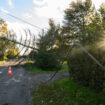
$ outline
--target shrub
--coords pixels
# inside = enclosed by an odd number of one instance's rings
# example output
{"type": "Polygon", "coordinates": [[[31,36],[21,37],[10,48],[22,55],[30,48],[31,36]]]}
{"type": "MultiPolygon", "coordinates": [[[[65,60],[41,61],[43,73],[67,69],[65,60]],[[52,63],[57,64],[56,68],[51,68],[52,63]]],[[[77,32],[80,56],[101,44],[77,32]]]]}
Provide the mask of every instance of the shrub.
{"type": "Polygon", "coordinates": [[[36,58],[36,54],[37,52],[33,50],[32,50],[28,56],[29,56],[30,60],[34,60],[35,56],[36,58]]]}
{"type": "Polygon", "coordinates": [[[61,67],[59,60],[58,60],[56,55],[53,51],[49,50],[51,51],[42,50],[38,52],[35,56],[35,62],[36,66],[44,70],[49,70],[50,69],[55,70],[59,70],[61,67]]]}
{"type": "MultiPolygon", "coordinates": [[[[71,54],[68,60],[68,63],[70,75],[73,79],[77,81],[81,84],[87,86],[89,86],[95,89],[100,91],[101,90],[103,89],[103,86],[105,78],[105,71],[100,67],[85,53],[78,48],[76,49],[74,49],[71,54]]],[[[98,49],[91,49],[91,48],[87,50],[103,65],[104,65],[104,60],[105,56],[102,54],[105,54],[101,51],[96,50],[98,49]]]]}

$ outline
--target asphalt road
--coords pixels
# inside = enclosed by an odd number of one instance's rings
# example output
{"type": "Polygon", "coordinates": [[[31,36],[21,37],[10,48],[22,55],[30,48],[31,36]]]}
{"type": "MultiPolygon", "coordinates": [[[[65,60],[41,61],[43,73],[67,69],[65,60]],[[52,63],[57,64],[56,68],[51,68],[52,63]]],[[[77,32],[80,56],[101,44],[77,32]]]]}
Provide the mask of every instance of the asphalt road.
{"type": "Polygon", "coordinates": [[[29,89],[29,85],[27,73],[24,69],[25,68],[19,67],[12,67],[11,66],[13,75],[11,76],[8,75],[8,69],[9,67],[7,66],[5,67],[0,67],[0,105],[30,105],[30,100],[29,89]]]}
{"type": "MultiPolygon", "coordinates": [[[[47,73],[43,74],[37,73],[27,73],[23,67],[19,66],[15,67],[11,66],[13,75],[8,75],[8,72],[9,66],[6,66],[10,64],[10,62],[6,62],[5,64],[1,64],[0,65],[0,105],[31,105],[30,90],[30,88],[37,88],[41,85],[46,83],[45,82],[49,80],[51,78],[54,73],[47,73]],[[3,65],[5,66],[3,67],[2,65],[3,65]]],[[[69,77],[69,73],[67,72],[63,73],[57,73],[55,77],[50,81],[48,83],[48,84],[60,79],[67,78],[69,77]]],[[[12,63],[14,62],[16,63],[14,60],[12,63]]]]}

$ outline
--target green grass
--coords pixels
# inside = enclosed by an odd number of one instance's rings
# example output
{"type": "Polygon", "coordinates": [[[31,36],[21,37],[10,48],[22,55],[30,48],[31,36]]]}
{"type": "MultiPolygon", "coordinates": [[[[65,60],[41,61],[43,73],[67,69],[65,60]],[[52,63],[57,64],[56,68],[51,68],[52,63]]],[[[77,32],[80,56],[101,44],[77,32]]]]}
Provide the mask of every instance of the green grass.
{"type": "Polygon", "coordinates": [[[5,61],[6,62],[10,60],[2,60],[4,61],[0,61],[0,63],[3,63],[5,61]]]}
{"type": "Polygon", "coordinates": [[[77,83],[74,82],[74,81],[67,79],[63,79],[51,84],[52,85],[46,86],[40,86],[39,89],[33,89],[31,93],[32,97],[32,101],[33,105],[105,105],[105,94],[99,93],[97,93],[93,90],[89,88],[85,87],[82,86],[77,83]]]}
{"type": "Polygon", "coordinates": [[[0,63],[3,63],[3,61],[0,61],[0,63]]]}
{"type": "MultiPolygon", "coordinates": [[[[51,73],[57,71],[55,70],[43,70],[39,68],[37,68],[34,64],[34,62],[30,61],[28,61],[25,65],[25,67],[28,72],[39,73],[51,73]]],[[[61,70],[58,72],[67,72],[68,71],[68,67],[66,62],[64,62],[64,63],[61,70]]]]}

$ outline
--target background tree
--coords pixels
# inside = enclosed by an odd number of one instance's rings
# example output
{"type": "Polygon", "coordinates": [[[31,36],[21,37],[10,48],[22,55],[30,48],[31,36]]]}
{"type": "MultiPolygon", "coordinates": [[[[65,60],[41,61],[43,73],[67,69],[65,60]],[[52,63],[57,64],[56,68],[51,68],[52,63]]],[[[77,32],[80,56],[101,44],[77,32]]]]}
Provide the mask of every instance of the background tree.
{"type": "MultiPolygon", "coordinates": [[[[55,69],[60,69],[61,66],[60,63],[59,57],[57,55],[57,45],[59,33],[59,28],[60,30],[59,26],[56,26],[54,22],[54,20],[50,19],[49,22],[49,26],[50,26],[47,32],[45,33],[41,32],[43,33],[39,35],[39,38],[37,42],[37,46],[39,50],[35,52],[34,52],[35,62],[36,66],[40,67],[41,68],[46,70],[48,69],[57,70],[55,69]]],[[[33,53],[32,51],[31,54],[33,53]]]]}
{"type": "Polygon", "coordinates": [[[54,20],[50,19],[49,21],[49,25],[50,27],[46,33],[43,33],[42,31],[42,35],[39,35],[39,39],[37,45],[39,49],[40,50],[44,49],[49,50],[53,50],[56,54],[58,56],[59,60],[64,60],[68,50],[69,45],[68,42],[69,42],[65,35],[64,36],[65,32],[64,29],[58,24],[59,25],[55,25],[54,20]]]}
{"type": "Polygon", "coordinates": [[[71,39],[70,40],[74,41],[78,41],[82,43],[84,43],[88,42],[88,38],[90,40],[93,35],[94,37],[93,33],[92,35],[88,34],[87,27],[89,23],[90,25],[91,21],[91,17],[93,17],[96,11],[95,10],[94,6],[92,4],[91,0],[87,0],[83,2],[82,0],[77,0],[77,2],[73,2],[71,3],[69,8],[65,10],[64,24],[63,26],[65,30],[66,35],[67,33],[68,38],[70,37],[71,39]]]}
{"type": "Polygon", "coordinates": [[[104,30],[105,28],[105,3],[102,3],[99,10],[101,15],[102,23],[104,30]]]}
{"type": "Polygon", "coordinates": [[[50,19],[49,22],[49,26],[50,26],[47,32],[45,33],[41,32],[43,33],[40,35],[39,34],[39,39],[37,45],[40,50],[43,49],[49,50],[50,49],[54,49],[55,45],[57,39],[55,38],[57,38],[58,30],[57,26],[55,26],[54,20],[50,19]]]}
{"type": "MultiPolygon", "coordinates": [[[[104,6],[101,6],[101,12],[98,12],[92,4],[91,0],[80,1],[80,0],[76,2],[72,2],[69,8],[65,10],[65,15],[64,26],[65,34],[69,40],[71,40],[69,44],[73,44],[76,42],[81,43],[84,48],[88,50],[103,66],[104,64],[105,57],[103,54],[105,51],[105,50],[99,49],[98,45],[100,41],[101,37],[102,38],[104,30],[104,13],[104,6]],[[97,42],[98,44],[96,44],[97,42]]],[[[104,77],[105,71],[100,67],[86,54],[83,51],[82,52],[80,47],[77,47],[73,49],[69,56],[68,61],[69,70],[71,78],[72,78],[77,81],[81,84],[87,86],[89,86],[97,90],[102,91],[104,87],[103,85],[104,83],[105,78],[104,77]]]]}
{"type": "Polygon", "coordinates": [[[8,30],[6,22],[2,19],[0,19],[0,60],[7,59],[5,58],[10,58],[10,55],[12,57],[16,55],[18,53],[19,49],[17,48],[15,43],[13,42],[8,41],[8,38],[11,39],[15,38],[15,35],[13,31],[8,30]]]}

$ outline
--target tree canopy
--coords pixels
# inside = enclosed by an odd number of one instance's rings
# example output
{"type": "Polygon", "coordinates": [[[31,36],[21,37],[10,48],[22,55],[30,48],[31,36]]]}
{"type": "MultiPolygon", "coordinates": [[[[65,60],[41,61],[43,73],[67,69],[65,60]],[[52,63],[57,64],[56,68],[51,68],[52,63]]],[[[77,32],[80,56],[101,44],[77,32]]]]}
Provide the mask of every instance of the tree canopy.
{"type": "Polygon", "coordinates": [[[15,43],[13,42],[8,41],[8,38],[10,38],[10,39],[15,37],[15,33],[12,31],[8,30],[6,22],[2,19],[0,19],[0,60],[2,60],[15,57],[16,54],[18,53],[19,49],[17,48],[15,43]],[[5,37],[5,41],[4,39],[5,37]]]}

